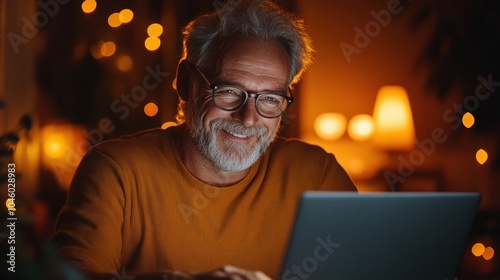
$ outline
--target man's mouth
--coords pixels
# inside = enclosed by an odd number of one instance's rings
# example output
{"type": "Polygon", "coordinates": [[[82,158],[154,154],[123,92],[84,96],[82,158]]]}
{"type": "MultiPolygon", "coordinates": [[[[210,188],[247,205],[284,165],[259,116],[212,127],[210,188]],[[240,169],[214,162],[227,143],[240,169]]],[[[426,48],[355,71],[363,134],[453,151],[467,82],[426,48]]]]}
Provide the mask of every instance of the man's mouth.
{"type": "Polygon", "coordinates": [[[233,132],[222,129],[225,132],[229,134],[238,138],[244,139],[248,137],[247,135],[240,134],[233,132]]]}

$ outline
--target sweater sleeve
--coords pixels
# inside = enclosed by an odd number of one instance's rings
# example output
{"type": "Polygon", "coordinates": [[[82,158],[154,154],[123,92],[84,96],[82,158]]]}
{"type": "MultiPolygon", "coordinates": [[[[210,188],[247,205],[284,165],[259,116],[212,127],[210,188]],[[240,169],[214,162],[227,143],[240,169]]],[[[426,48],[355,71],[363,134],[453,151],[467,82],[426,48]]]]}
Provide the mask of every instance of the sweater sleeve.
{"type": "Polygon", "coordinates": [[[56,231],[51,241],[55,244],[62,258],[75,264],[82,269],[100,273],[119,271],[121,259],[123,214],[125,200],[123,188],[126,179],[119,164],[109,156],[94,147],[82,160],[78,167],[70,187],[66,203],[59,215],[56,224],[56,231]]]}

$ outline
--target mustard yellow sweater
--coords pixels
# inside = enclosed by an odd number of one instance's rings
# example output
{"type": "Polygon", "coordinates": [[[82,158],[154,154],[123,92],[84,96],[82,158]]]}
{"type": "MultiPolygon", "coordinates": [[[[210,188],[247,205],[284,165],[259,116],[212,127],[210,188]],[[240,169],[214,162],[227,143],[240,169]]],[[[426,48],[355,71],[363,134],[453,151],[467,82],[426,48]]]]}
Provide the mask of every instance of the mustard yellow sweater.
{"type": "Polygon", "coordinates": [[[173,131],[181,127],[174,127],[166,130],[149,130],[136,135],[102,143],[89,151],[78,168],[69,191],[66,204],[59,215],[53,242],[58,246],[60,254],[66,259],[77,262],[82,267],[96,272],[111,273],[125,270],[128,275],[155,273],[168,270],[197,271],[208,271],[228,264],[251,270],[260,270],[277,279],[286,250],[298,200],[302,192],[308,190],[357,191],[348,176],[332,155],[317,147],[294,140],[277,139],[263,156],[251,167],[248,175],[235,185],[223,188],[210,186],[196,179],[183,164],[173,138],[173,131]]]}

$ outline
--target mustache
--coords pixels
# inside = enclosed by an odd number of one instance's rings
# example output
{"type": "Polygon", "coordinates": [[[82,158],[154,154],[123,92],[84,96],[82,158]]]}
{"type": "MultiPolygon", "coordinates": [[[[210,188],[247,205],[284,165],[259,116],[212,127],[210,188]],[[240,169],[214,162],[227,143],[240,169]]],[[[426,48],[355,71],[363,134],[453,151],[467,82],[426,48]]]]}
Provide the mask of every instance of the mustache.
{"type": "Polygon", "coordinates": [[[256,136],[260,138],[265,136],[269,133],[267,127],[263,127],[259,128],[255,127],[247,127],[240,122],[233,120],[214,119],[209,123],[213,131],[217,129],[221,129],[230,132],[247,136],[256,136]]]}

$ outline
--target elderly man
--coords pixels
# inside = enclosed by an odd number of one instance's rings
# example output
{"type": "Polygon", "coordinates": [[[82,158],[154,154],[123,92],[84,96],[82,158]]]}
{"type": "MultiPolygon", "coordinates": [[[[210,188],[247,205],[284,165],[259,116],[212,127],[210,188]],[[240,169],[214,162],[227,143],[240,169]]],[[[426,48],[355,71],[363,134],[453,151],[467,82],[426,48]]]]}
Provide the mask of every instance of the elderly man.
{"type": "Polygon", "coordinates": [[[318,147],[276,137],[282,116],[293,101],[291,88],[311,59],[310,41],[300,20],[268,1],[240,1],[226,6],[215,12],[198,17],[184,29],[184,53],[178,67],[176,85],[181,100],[179,107],[179,125],[165,130],[152,130],[96,145],[83,159],[74,177],[65,206],[58,217],[57,228],[53,240],[62,256],[87,271],[106,273],[125,271],[129,275],[174,275],[182,279],[268,279],[261,272],[278,279],[300,194],[307,190],[356,191],[356,187],[334,157],[318,147]]]}

